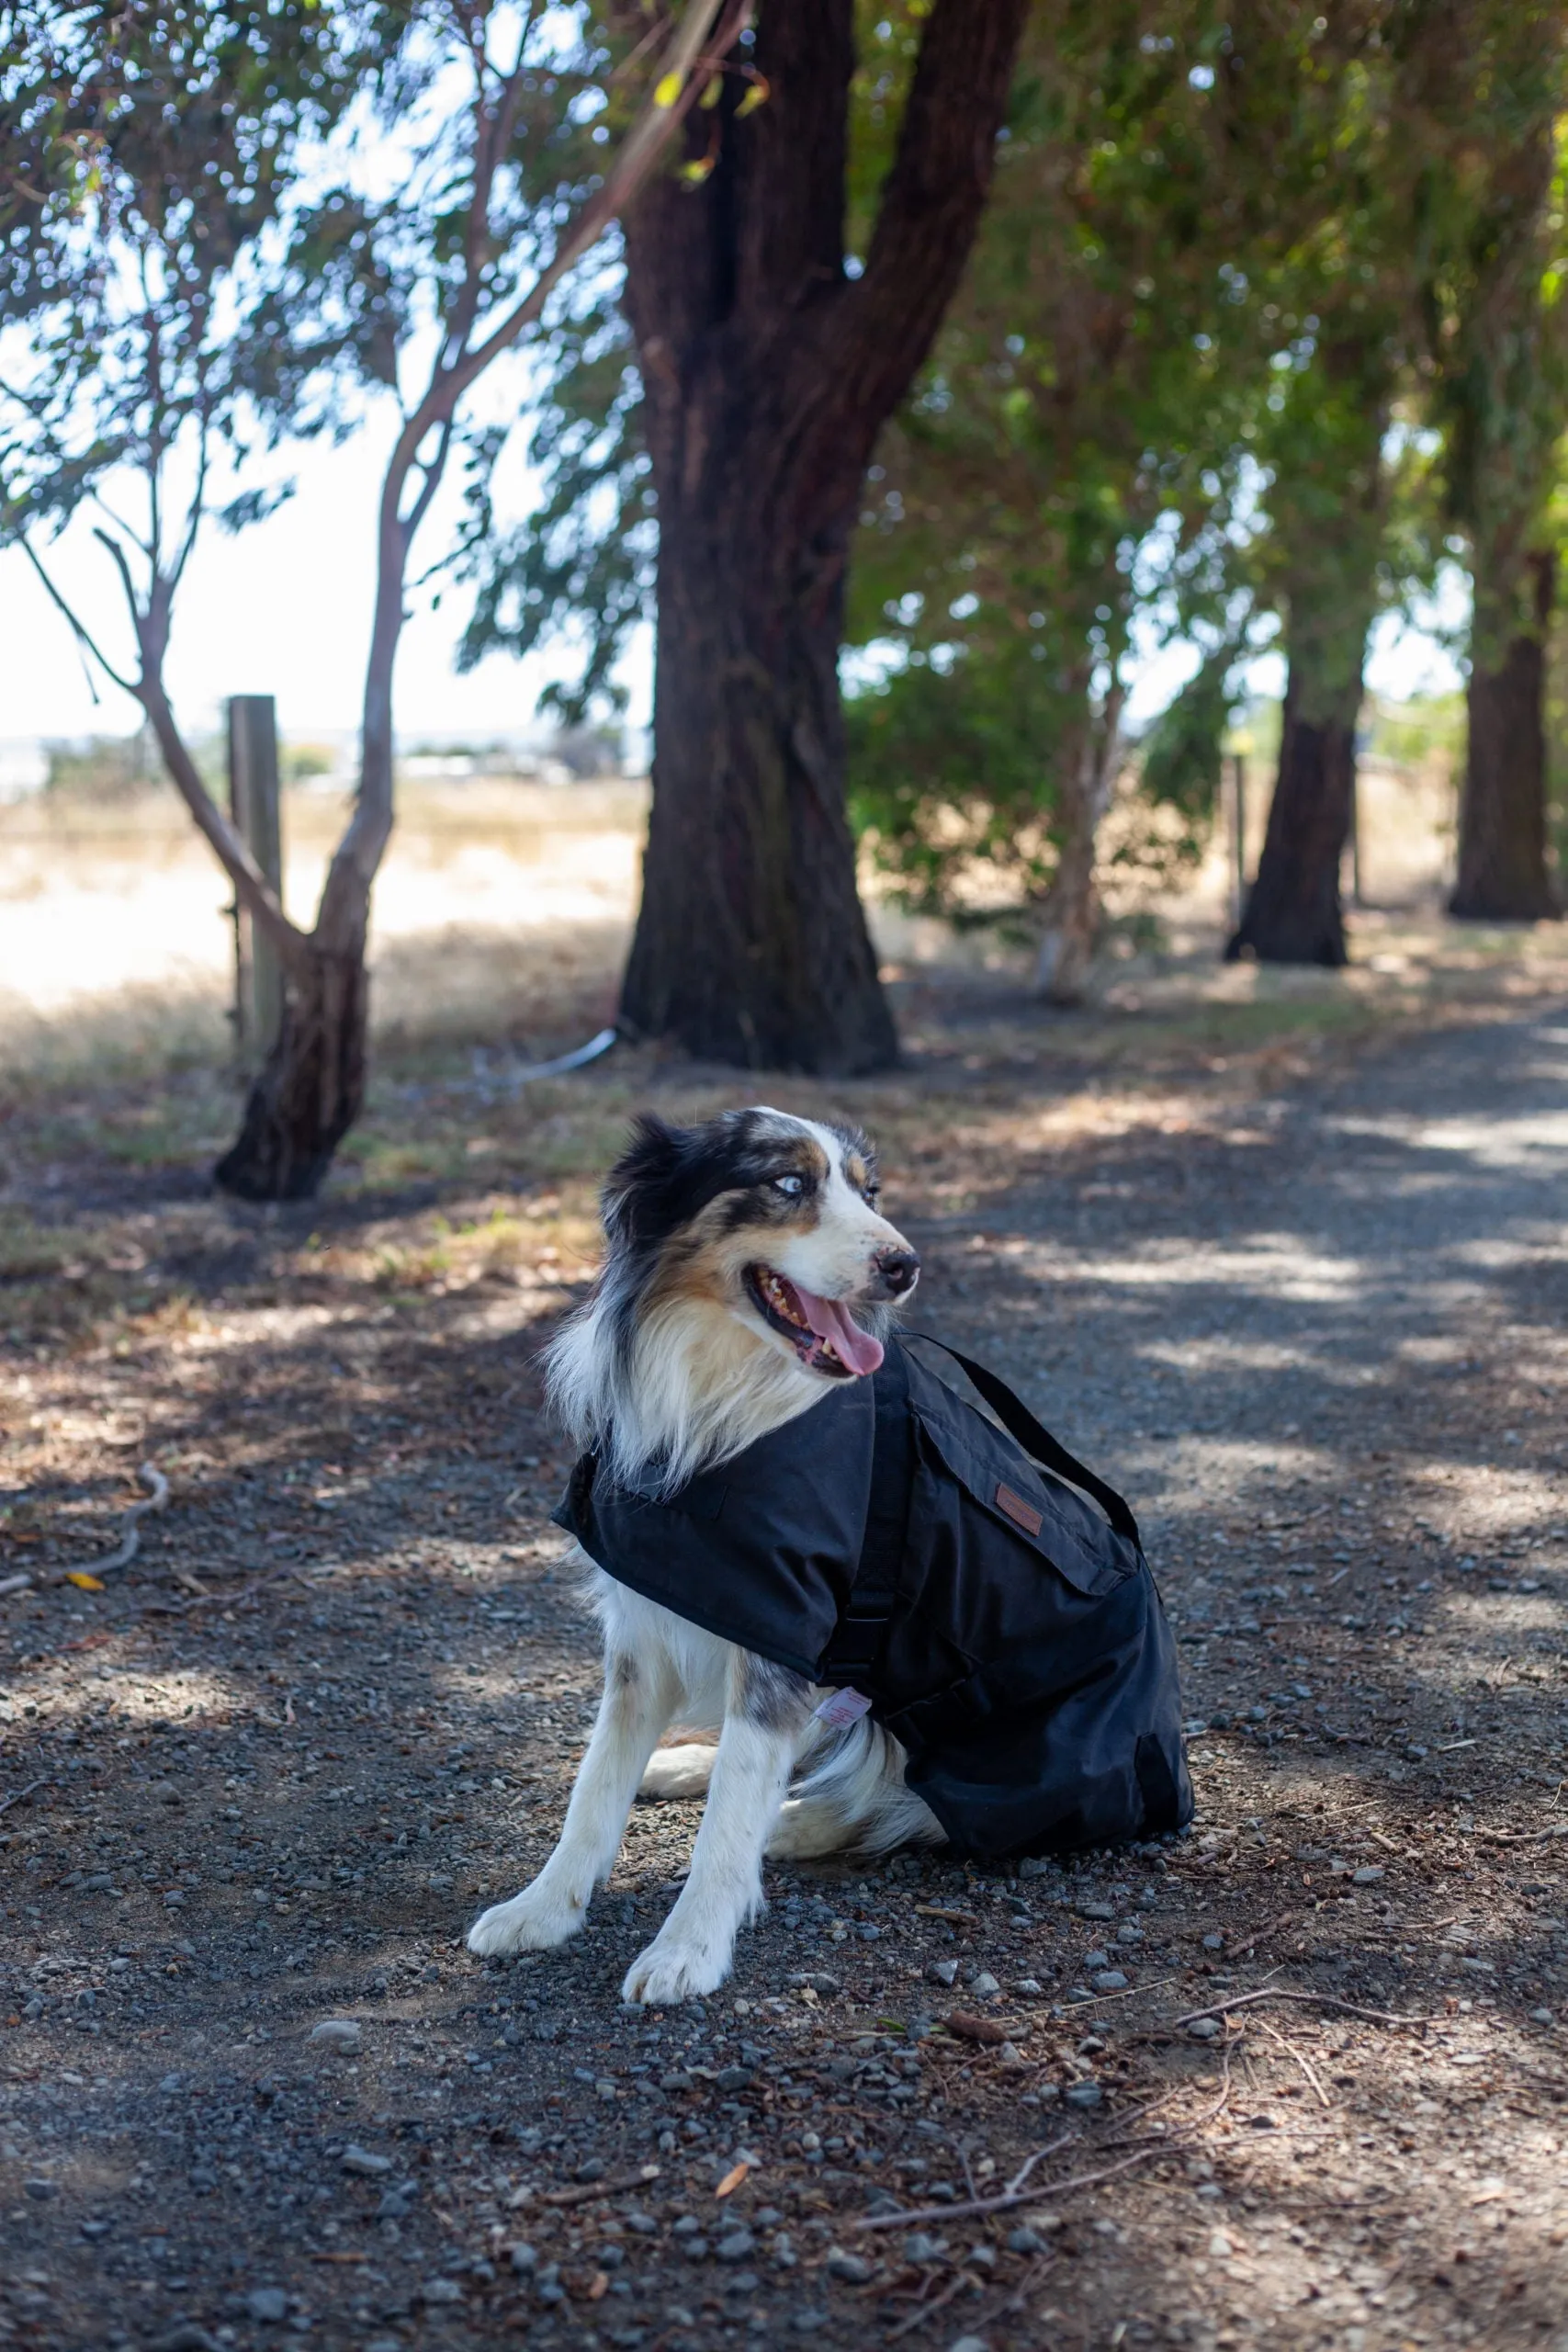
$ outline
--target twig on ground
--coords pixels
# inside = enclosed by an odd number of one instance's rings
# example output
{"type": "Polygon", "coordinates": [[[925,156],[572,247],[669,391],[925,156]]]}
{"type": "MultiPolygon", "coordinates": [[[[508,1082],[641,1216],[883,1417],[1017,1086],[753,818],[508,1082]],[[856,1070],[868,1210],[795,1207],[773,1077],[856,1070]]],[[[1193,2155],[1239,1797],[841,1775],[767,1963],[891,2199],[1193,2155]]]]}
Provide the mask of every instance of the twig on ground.
{"type": "Polygon", "coordinates": [[[1077,2134],[1065,2133],[1032,2154],[996,2197],[974,2199],[968,2204],[936,2205],[865,2217],[856,2225],[863,2230],[880,2230],[935,2221],[953,2221],[978,2213],[1002,2211],[1043,2200],[1111,2177],[1171,2150],[1217,2119],[1228,2102],[1231,2093],[1231,2052],[1224,2052],[1222,2088],[1215,2103],[1190,2122],[1143,2143],[1122,2163],[1091,2173],[1031,2188],[1024,2186],[1037,2164],[1076,2143],[1077,2134]]]}
{"type": "Polygon", "coordinates": [[[1043,2262],[1031,2261],[1024,2277],[1017,2287],[1007,2291],[975,2315],[971,2333],[983,2338],[986,2331],[1002,2318],[1021,2308],[1028,2297],[1055,2266],[1053,2258],[1043,2262]]]}
{"type": "Polygon", "coordinates": [[[13,1805],[21,1802],[47,1784],[46,1779],[39,1778],[13,1792],[0,1802],[0,1814],[4,1814],[13,1805]]]}
{"type": "Polygon", "coordinates": [[[540,2198],[539,2202],[557,2208],[577,2204],[645,2187],[660,2177],[660,2166],[649,2164],[632,2174],[546,2192],[540,2198]]]}
{"type": "Polygon", "coordinates": [[[143,1612],[180,1616],[215,1603],[233,1605],[287,1577],[297,1577],[301,1581],[308,1581],[294,1564],[288,1564],[234,1589],[204,1590],[199,1597],[186,1600],[169,1600],[142,1601],[143,1612]]]}
{"type": "Polygon", "coordinates": [[[1261,2001],[1279,2000],[1300,2005],[1325,2007],[1348,2014],[1394,2026],[1421,2029],[1448,2021],[1441,2017],[1406,2016],[1356,2005],[1329,1995],[1268,1987],[1201,2008],[1166,2023],[1159,2030],[1168,2032],[1203,2018],[1224,2016],[1237,2008],[1261,2001]]]}
{"type": "Polygon", "coordinates": [[[1508,1833],[1482,1831],[1473,1833],[1478,1841],[1503,1846],[1524,1845],[1568,1838],[1568,1820],[1561,1820],[1543,1828],[1529,1832],[1508,1833]]]}
{"type": "Polygon", "coordinates": [[[1264,2031],[1284,2049],[1303,2073],[1321,2106],[1328,2109],[1332,2103],[1310,2061],[1298,2047],[1265,2020],[1262,2022],[1264,2031]]]}
{"type": "Polygon", "coordinates": [[[1269,1919],[1249,1938],[1231,1950],[1226,1956],[1229,1962],[1245,1956],[1278,1931],[1302,1916],[1299,1908],[1293,1907],[1269,1919]]]}
{"type": "Polygon", "coordinates": [[[978,2287],[980,2283],[970,2271],[962,2267],[940,2293],[919,2302],[915,2309],[889,2330],[886,2340],[891,2343],[931,2317],[952,2301],[965,2286],[978,2287]]]}
{"type": "Polygon", "coordinates": [[[864,2217],[857,2225],[861,2231],[875,2231],[934,2221],[949,2222],[1044,2201],[1112,2178],[1167,2151],[1174,2143],[1171,2138],[1164,2137],[1142,2147],[1117,2164],[1094,2171],[1024,2188],[1008,2188],[991,2198],[976,2198],[966,2202],[912,2209],[908,2211],[864,2217]]]}

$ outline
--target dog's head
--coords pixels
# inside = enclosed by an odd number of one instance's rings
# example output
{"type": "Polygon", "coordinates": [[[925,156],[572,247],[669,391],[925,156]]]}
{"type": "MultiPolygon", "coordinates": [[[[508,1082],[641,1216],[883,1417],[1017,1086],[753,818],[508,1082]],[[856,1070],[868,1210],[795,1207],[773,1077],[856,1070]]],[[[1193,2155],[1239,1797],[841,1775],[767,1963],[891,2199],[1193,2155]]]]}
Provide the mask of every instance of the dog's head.
{"type": "Polygon", "coordinates": [[[605,1183],[603,1211],[610,1251],[606,1280],[619,1309],[629,1318],[682,1305],[717,1308],[740,1323],[758,1341],[829,1382],[874,1373],[884,1354],[875,1328],[915,1286],[920,1267],[913,1248],[879,1212],[877,1163],[870,1142],[859,1133],[757,1106],[682,1129],[645,1115],[605,1183]]]}

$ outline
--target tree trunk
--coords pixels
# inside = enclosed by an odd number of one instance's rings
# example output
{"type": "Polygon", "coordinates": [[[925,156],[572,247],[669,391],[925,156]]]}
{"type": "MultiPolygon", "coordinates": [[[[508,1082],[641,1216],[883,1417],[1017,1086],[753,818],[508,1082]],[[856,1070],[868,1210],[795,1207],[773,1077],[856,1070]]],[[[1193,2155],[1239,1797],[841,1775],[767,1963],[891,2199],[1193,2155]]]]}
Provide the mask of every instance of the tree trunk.
{"type": "Polygon", "coordinates": [[[1284,702],[1278,772],[1259,866],[1238,928],[1226,947],[1226,960],[1236,961],[1249,949],[1259,961],[1342,967],[1348,961],[1340,892],[1340,869],[1351,820],[1356,772],[1355,731],[1362,692],[1359,670],[1353,689],[1314,695],[1298,658],[1292,656],[1284,702]]]}
{"type": "MultiPolygon", "coordinates": [[[[761,109],[738,120],[734,85],[720,101],[717,164],[699,192],[653,182],[627,215],[628,305],[638,342],[660,533],[652,808],[641,911],[622,992],[626,1023],[705,1058],[823,1072],[868,1070],[892,1063],[897,1049],[856,886],[854,844],[847,820],[837,665],[846,558],[874,437],[925,356],[967,254],[983,207],[1026,0],[933,0],[864,270],[848,275],[843,244],[853,0],[762,0],[754,60],[772,95],[761,109]]],[[[690,131],[694,159],[705,149],[714,117],[695,115],[690,131]]]]}
{"type": "Polygon", "coordinates": [[[1034,976],[1035,991],[1051,1004],[1067,1008],[1082,1002],[1096,944],[1100,909],[1097,882],[1098,831],[1110,802],[1121,739],[1119,721],[1123,695],[1120,686],[1112,686],[1104,712],[1091,721],[1089,740],[1074,763],[1064,802],[1063,839],[1057,866],[1043,906],[1043,927],[1034,976]]]}
{"type": "MultiPolygon", "coordinates": [[[[856,885],[854,845],[845,813],[837,662],[841,606],[841,556],[836,548],[815,594],[802,578],[815,553],[728,530],[725,494],[716,489],[699,511],[666,521],[659,610],[653,811],[645,866],[643,909],[626,977],[622,1009],[640,1031],[676,1038],[699,1056],[738,1065],[854,1073],[888,1066],[897,1046],[856,885]]],[[[728,478],[739,495],[766,510],[769,455],[733,413],[721,422],[707,479],[728,478]]],[[[840,542],[853,514],[837,517],[840,542]]]]}
{"type": "Polygon", "coordinates": [[[1555,565],[1551,553],[1539,550],[1527,559],[1529,626],[1506,638],[1497,662],[1486,661],[1484,638],[1477,643],[1467,690],[1468,744],[1460,817],[1458,876],[1449,910],[1456,917],[1472,920],[1527,922],[1552,918],[1561,912],[1548,864],[1547,758],[1544,710],[1547,637],[1555,594],[1555,565]]]}
{"type": "Polygon", "coordinates": [[[342,1138],[360,1114],[366,1085],[368,991],[362,945],[344,954],[325,954],[312,942],[302,967],[287,978],[282,1023],[276,1044],[249,1091],[240,1136],[214,1170],[217,1182],[226,1191],[250,1201],[297,1201],[314,1197],[342,1138]]]}
{"type": "Polygon", "coordinates": [[[283,1014],[277,1037],[248,1095],[239,1136],[213,1170],[219,1187],[254,1202],[313,1198],[329,1170],[337,1146],[360,1114],[366,1088],[368,1033],[368,978],[365,964],[374,882],[392,831],[394,804],[393,681],[403,619],[403,593],[409,548],[423,504],[440,473],[430,470],[412,520],[400,518],[401,494],[412,458],[415,427],[406,426],[383,482],[378,521],[378,582],[362,707],[360,779],[353,815],[330,863],[312,933],[300,938],[286,967],[283,1014]]]}

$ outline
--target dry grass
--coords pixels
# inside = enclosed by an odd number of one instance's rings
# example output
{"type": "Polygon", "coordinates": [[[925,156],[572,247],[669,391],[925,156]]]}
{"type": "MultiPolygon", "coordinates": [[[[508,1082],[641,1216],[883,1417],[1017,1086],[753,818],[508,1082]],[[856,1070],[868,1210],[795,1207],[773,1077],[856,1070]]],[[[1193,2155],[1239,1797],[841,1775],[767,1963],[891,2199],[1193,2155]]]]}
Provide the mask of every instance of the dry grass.
{"type": "MultiPolygon", "coordinates": [[[[767,2116],[764,2170],[734,2199],[784,2209],[803,2259],[786,2278],[760,2258],[768,2345],[807,2306],[824,2347],[897,2340],[927,2294],[933,2347],[978,2330],[996,2352],[1055,2343],[1370,2352],[1454,2342],[1509,2352],[1555,2341],[1562,2309],[1561,2032],[1529,2012],[1562,1996],[1560,1846],[1531,1843],[1558,1801],[1562,1387],[1560,1254],[1529,1192],[1505,1220],[1488,1184],[1487,1147],[1540,1156],[1558,1113],[1518,1093],[1486,1130],[1490,1033],[1451,1041],[1467,1069],[1451,1099],[1421,1031],[1481,1025],[1568,989],[1563,933],[1459,932],[1427,909],[1359,917],[1348,974],[1222,968],[1218,863],[1189,899],[1120,933],[1086,1012],[1043,1014],[1013,950],[878,916],[908,1066],[853,1085],[769,1077],[771,1100],[865,1118],[884,1147],[892,1213],[915,1224],[939,1320],[1006,1366],[1138,1500],[1185,1640],[1202,1822],[1169,1863],[1120,1856],[1072,1883],[1092,1911],[953,1865],[777,1880],[774,1897],[823,1893],[831,1929],[773,1909],[709,2018],[708,2055],[756,2035],[795,2070],[767,2116]],[[904,2233],[852,2234],[868,2185],[918,2204],[923,2179],[1005,2180],[1086,2076],[1104,2086],[1083,2159],[1116,2163],[1145,2100],[1168,2136],[1137,2174],[1068,2199],[1046,2255],[1019,2254],[1002,2218],[863,2293],[822,2267],[829,2238],[897,2257],[904,2233]],[[919,2128],[843,2077],[838,2055],[947,2000],[928,1972],[942,1954],[1050,1986],[1004,2011],[1021,2060],[936,2034],[919,2042],[919,2128]],[[1374,1145],[1331,1134],[1317,1083],[1406,1038],[1441,1136],[1374,1145]],[[1267,1977],[1443,2018],[1421,2042],[1333,2007],[1242,2008],[1217,2055],[1167,2021],[1267,1977]],[[1133,1988],[1086,2009],[1058,2001],[1144,1875],[1158,1873],[1133,1988]],[[1460,1183],[1476,1205],[1461,1250],[1378,1271],[1407,1217],[1460,1183]],[[859,2146],[855,2174],[805,2163],[805,2126],[859,2146]],[[1278,1617],[1250,1582],[1290,1576],[1278,1617]],[[825,1961],[839,1995],[791,1985],[825,1961]]],[[[608,1899],[571,1952],[501,1978],[453,1951],[463,1918],[539,1861],[564,1803],[594,1676],[546,1518],[565,1468],[538,1396],[537,1351],[594,1262],[594,1186],[634,1107],[700,1115],[756,1082],[625,1048],[577,1077],[518,1088],[508,1066],[588,1035],[611,1007],[637,866],[635,797],[464,793],[411,803],[378,906],[376,1072],[367,1113],[318,1204],[273,1214],[214,1199],[205,1171],[237,1114],[226,1058],[224,894],[170,809],[0,817],[0,898],[6,905],[0,1189],[0,1578],[104,1552],[149,1456],[175,1490],[129,1575],[11,1596],[6,1625],[9,2115],[0,2203],[38,2169],[61,2193],[7,2209],[16,2280],[51,2280],[50,2342],[99,2344],[105,2310],[231,2332],[232,2289],[284,2278],[333,2345],[435,2340],[407,2290],[464,2252],[463,2341],[581,2343],[614,2305],[562,2209],[535,2194],[525,2222],[581,2310],[556,2323],[494,2252],[525,2188],[640,2165],[650,2141],[614,1985],[690,1852],[689,1809],[639,1810],[608,1899]],[[247,2176],[197,2195],[186,2134],[213,2067],[241,2074],[247,2176]],[[349,2136],[430,2168],[399,2246],[327,2150],[349,2136]],[[310,2054],[310,2023],[364,2014],[364,2070],[310,2054]],[[322,2193],[277,2199],[273,2123],[322,2193]],[[509,2135],[538,2120],[547,2154],[525,2158],[509,2135]]],[[[713,2285],[674,2251],[675,2215],[705,2212],[739,2132],[707,2087],[685,2093],[654,2204],[662,2288],[634,2314],[647,2339],[717,2352],[735,2331],[716,2294],[682,2335],[666,2320],[713,2285]]],[[[336,813],[305,798],[292,812],[300,905],[336,813]]],[[[1398,1051],[1356,1080],[1380,1112],[1398,1051]]],[[[643,2087],[685,2049],[682,2018],[643,2087]]]]}

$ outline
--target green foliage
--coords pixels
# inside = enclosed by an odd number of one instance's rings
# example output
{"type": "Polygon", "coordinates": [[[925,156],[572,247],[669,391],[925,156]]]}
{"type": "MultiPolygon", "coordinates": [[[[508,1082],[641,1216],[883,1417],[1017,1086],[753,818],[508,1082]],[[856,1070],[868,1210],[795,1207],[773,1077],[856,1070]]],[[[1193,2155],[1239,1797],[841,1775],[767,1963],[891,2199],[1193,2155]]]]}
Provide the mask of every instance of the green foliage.
{"type": "Polygon", "coordinates": [[[546,642],[572,641],[581,655],[576,676],[547,686],[540,701],[570,726],[624,707],[625,694],[612,674],[629,632],[651,607],[657,554],[655,503],[637,416],[641,385],[631,360],[629,334],[603,288],[585,319],[570,319],[555,333],[544,390],[531,415],[527,459],[544,483],[540,503],[524,524],[502,526],[494,512],[494,451],[478,447],[468,475],[465,526],[454,566],[475,584],[475,601],[459,649],[459,669],[470,670],[492,650],[525,655],[546,642]]]}
{"type": "Polygon", "coordinates": [[[1564,508],[1559,491],[1561,443],[1568,410],[1568,182],[1560,123],[1568,97],[1568,20],[1553,0],[1474,0],[1467,20],[1468,42],[1438,59],[1421,95],[1442,153],[1423,178],[1419,193],[1421,296],[1428,345],[1431,415],[1443,438],[1441,474],[1448,526],[1471,554],[1475,596],[1473,639],[1477,659],[1495,667],[1510,637],[1535,632],[1527,563],[1532,549],[1563,548],[1564,508]]]}
{"type": "Polygon", "coordinates": [[[1235,545],[1247,539],[1255,481],[1247,434],[1258,392],[1245,363],[1257,330],[1230,269],[1236,238],[1225,207],[1238,125],[1223,74],[1230,40],[1226,14],[1198,0],[1174,11],[1131,1],[1045,0],[1032,18],[991,206],[969,273],[921,385],[879,449],[851,571],[850,636],[901,670],[875,700],[890,716],[879,734],[849,705],[852,808],[876,833],[876,856],[931,905],[972,901],[976,856],[1036,899],[1051,879],[1067,804],[1082,780],[1116,760],[1121,668],[1134,636],[1191,629],[1225,675],[1247,613],[1233,582],[1235,545]],[[968,766],[962,824],[942,819],[926,744],[972,740],[983,705],[993,757],[968,766]],[[908,789],[886,771],[903,731],[913,766],[908,789]],[[1025,664],[1040,683],[1032,695],[1014,690],[1025,664]]]}
{"type": "Polygon", "coordinates": [[[1371,757],[1396,766],[1418,767],[1436,756],[1455,764],[1462,758],[1465,729],[1464,696],[1460,693],[1438,695],[1418,695],[1396,705],[1374,698],[1369,707],[1368,747],[1371,757]]]}
{"type": "Polygon", "coordinates": [[[878,684],[849,697],[846,707],[852,820],[881,870],[894,879],[896,899],[913,910],[969,919],[1010,909],[1048,884],[1054,863],[1051,842],[1054,757],[1078,727],[1080,700],[1053,670],[1038,639],[1017,639],[959,650],[950,661],[919,654],[878,684]]]}
{"type": "Polygon", "coordinates": [[[310,429],[305,390],[336,358],[342,336],[310,333],[302,303],[280,309],[277,290],[299,263],[298,175],[345,113],[379,49],[380,12],[320,8],[308,0],[155,0],[135,10],[25,0],[6,12],[0,112],[37,179],[13,172],[0,198],[0,304],[11,318],[9,364],[0,386],[0,538],[18,539],[41,571],[39,548],[85,507],[139,616],[137,661],[119,671],[76,615],[72,624],[106,669],[129,685],[164,657],[175,591],[204,519],[235,531],[270,513],[291,490],[287,480],[240,482],[241,472],[287,432],[310,429]],[[129,514],[104,497],[109,480],[132,475],[129,514]]]}
{"type": "Polygon", "coordinates": [[[1202,851],[1218,806],[1224,745],[1231,728],[1237,697],[1234,650],[1228,648],[1204,662],[1191,680],[1179,691],[1143,739],[1140,775],[1141,791],[1154,806],[1174,811],[1183,821],[1185,853],[1191,858],[1202,851]]]}

